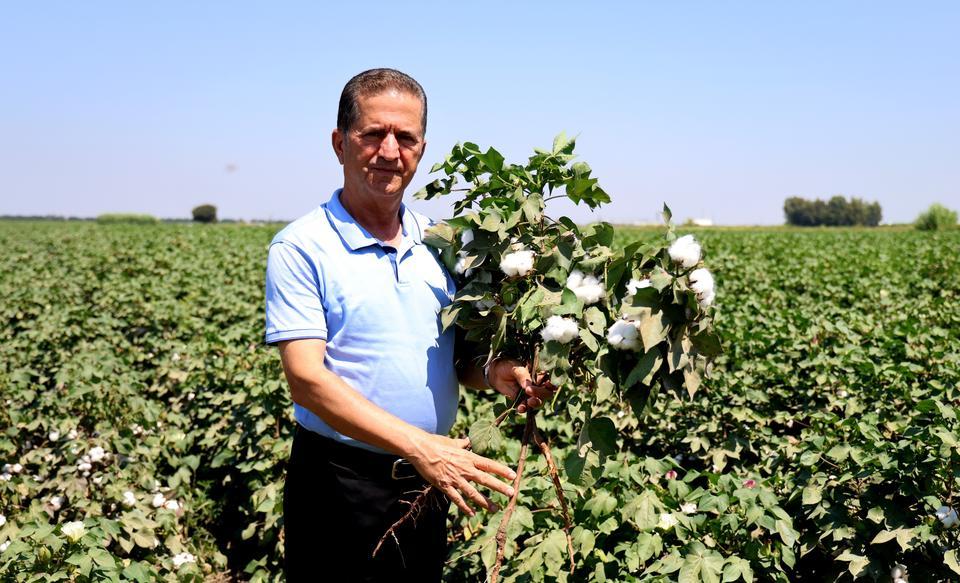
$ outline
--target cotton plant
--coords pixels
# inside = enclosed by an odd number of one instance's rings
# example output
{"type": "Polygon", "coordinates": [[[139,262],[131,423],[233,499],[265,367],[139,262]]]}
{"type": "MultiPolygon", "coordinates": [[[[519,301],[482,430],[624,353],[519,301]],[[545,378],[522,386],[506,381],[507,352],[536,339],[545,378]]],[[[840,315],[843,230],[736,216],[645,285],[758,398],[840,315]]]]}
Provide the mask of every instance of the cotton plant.
{"type": "MultiPolygon", "coordinates": [[[[585,162],[574,162],[574,141],[560,135],[549,150],[536,150],[525,164],[510,164],[493,148],[484,151],[472,143],[459,144],[432,171],[444,174],[416,195],[428,199],[456,192],[462,196],[453,205],[453,217],[430,228],[426,238],[458,281],[458,294],[441,315],[442,325],[461,329],[468,355],[479,367],[505,356],[529,363],[532,373],[549,377],[559,394],[543,415],[563,415],[581,434],[566,466],[580,469],[566,476],[575,482],[598,477],[603,460],[617,452],[617,426],[611,418],[595,412],[594,404],[624,403],[619,409],[639,416],[647,412],[661,389],[695,394],[711,358],[719,354],[719,341],[711,327],[716,293],[714,277],[703,264],[703,247],[692,235],[676,236],[669,209],[664,206],[664,235],[654,242],[615,248],[613,226],[600,222],[582,228],[567,217],[551,218],[545,213],[548,201],[562,197],[594,209],[610,200],[585,162]]],[[[499,405],[497,419],[477,422],[469,430],[474,450],[489,454],[502,439],[499,428],[517,403],[499,405]]],[[[528,411],[521,444],[521,459],[533,441],[543,451],[536,422],[537,411],[528,411]]],[[[498,553],[489,579],[496,582],[503,554],[504,536],[498,536],[498,553]]],[[[570,522],[558,477],[555,481],[569,540],[570,522]]],[[[507,506],[500,530],[503,535],[516,501],[516,494],[507,506]]],[[[546,453],[552,477],[558,474],[546,453]]]]}

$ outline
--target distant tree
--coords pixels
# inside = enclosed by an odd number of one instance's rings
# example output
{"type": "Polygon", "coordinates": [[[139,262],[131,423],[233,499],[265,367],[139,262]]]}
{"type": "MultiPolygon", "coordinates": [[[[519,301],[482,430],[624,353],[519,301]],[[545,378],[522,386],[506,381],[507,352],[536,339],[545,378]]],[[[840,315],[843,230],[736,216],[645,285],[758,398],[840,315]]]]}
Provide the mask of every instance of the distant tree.
{"type": "Polygon", "coordinates": [[[849,200],[837,194],[826,201],[818,199],[812,201],[799,197],[791,197],[785,200],[784,211],[788,224],[798,226],[851,226],[855,225],[870,226],[877,226],[882,218],[882,212],[879,203],[867,203],[857,197],[849,200]]]}
{"type": "Polygon", "coordinates": [[[958,213],[942,205],[935,203],[924,212],[919,215],[914,224],[918,230],[940,230],[952,228],[957,225],[958,219],[958,213]]]}
{"type": "Polygon", "coordinates": [[[157,218],[148,214],[122,213],[106,213],[97,216],[96,221],[100,224],[153,224],[158,222],[157,218]]]}
{"type": "Polygon", "coordinates": [[[203,204],[192,209],[193,221],[204,223],[212,223],[217,221],[217,210],[216,206],[208,204],[203,204]]]}

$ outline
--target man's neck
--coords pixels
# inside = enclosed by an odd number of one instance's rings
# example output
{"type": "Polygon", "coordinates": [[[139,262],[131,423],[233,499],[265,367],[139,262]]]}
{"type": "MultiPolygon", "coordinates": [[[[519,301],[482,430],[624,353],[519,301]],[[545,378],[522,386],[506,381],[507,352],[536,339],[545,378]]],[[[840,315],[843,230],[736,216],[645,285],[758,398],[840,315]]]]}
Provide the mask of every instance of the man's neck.
{"type": "Polygon", "coordinates": [[[393,246],[398,246],[402,236],[402,224],[400,216],[401,197],[393,200],[374,201],[370,203],[359,203],[345,188],[340,195],[340,201],[346,211],[352,216],[355,221],[377,239],[393,246]]]}

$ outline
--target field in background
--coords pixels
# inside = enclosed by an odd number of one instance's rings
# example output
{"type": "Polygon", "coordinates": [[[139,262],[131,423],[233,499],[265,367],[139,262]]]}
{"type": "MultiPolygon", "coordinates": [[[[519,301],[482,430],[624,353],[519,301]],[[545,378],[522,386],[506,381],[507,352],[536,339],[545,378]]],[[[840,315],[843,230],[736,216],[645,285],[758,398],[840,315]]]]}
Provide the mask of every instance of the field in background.
{"type": "MultiPolygon", "coordinates": [[[[620,430],[622,456],[603,472],[629,472],[635,487],[620,489],[600,476],[594,484],[565,484],[574,497],[575,522],[603,534],[577,537],[577,573],[570,581],[634,581],[657,575],[715,582],[724,571],[758,580],[823,581],[860,574],[884,582],[895,562],[906,564],[915,580],[949,580],[956,567],[957,535],[933,515],[939,506],[956,504],[960,439],[954,407],[960,403],[960,231],[924,234],[907,229],[694,228],[718,281],[718,322],[726,351],[697,399],[670,398],[640,420],[625,403],[612,399],[607,412],[620,430]],[[662,529],[662,514],[676,514],[679,525],[662,529]],[[792,553],[773,552],[773,538],[792,547],[792,553]],[[679,503],[697,504],[691,515],[679,510],[679,503]],[[665,466],[677,472],[675,480],[664,477],[665,466]]],[[[276,353],[263,345],[263,266],[274,227],[231,225],[113,225],[0,221],[0,319],[0,428],[0,513],[6,520],[0,527],[0,578],[29,578],[28,573],[62,573],[64,578],[195,579],[228,572],[240,579],[278,578],[282,478],[292,424],[290,405],[276,353]],[[57,525],[81,519],[87,533],[72,541],[57,525]]],[[[561,580],[566,558],[554,539],[525,539],[523,525],[558,523],[555,509],[537,505],[552,498],[546,478],[533,477],[522,501],[531,510],[515,519],[518,544],[504,571],[520,581],[561,580]]],[[[452,518],[449,580],[482,580],[491,516],[452,518]]],[[[490,398],[468,394],[457,432],[477,415],[489,415],[490,398]]],[[[546,420],[561,460],[576,442],[576,428],[556,427],[546,420]]],[[[654,234],[654,230],[619,228],[619,243],[654,234]]]]}

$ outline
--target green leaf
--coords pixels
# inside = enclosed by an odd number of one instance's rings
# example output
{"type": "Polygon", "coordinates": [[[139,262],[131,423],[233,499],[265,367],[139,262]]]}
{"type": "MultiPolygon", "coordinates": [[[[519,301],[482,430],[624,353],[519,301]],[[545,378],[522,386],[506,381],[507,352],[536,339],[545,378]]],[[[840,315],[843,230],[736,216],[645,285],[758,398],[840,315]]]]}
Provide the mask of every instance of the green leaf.
{"type": "Polygon", "coordinates": [[[500,430],[491,419],[482,419],[475,422],[470,426],[469,433],[469,437],[472,450],[477,453],[482,455],[489,452],[498,451],[502,445],[502,435],[500,430]]]}
{"type": "Polygon", "coordinates": [[[604,336],[606,329],[606,319],[602,312],[596,307],[592,306],[585,309],[583,314],[583,318],[586,323],[589,330],[598,336],[604,336]]]}
{"type": "Polygon", "coordinates": [[[849,551],[844,551],[841,555],[837,557],[838,561],[848,562],[848,571],[856,578],[866,567],[870,562],[868,558],[860,555],[857,555],[849,551]]]}
{"type": "Polygon", "coordinates": [[[614,393],[616,388],[614,382],[606,376],[602,375],[596,378],[596,391],[595,393],[597,401],[602,402],[608,401],[614,393]]]}
{"type": "Polygon", "coordinates": [[[655,348],[645,352],[627,376],[622,388],[625,390],[638,383],[649,386],[652,383],[654,375],[660,367],[662,363],[662,358],[659,350],[655,348]]]}
{"type": "Polygon", "coordinates": [[[956,549],[952,549],[947,551],[944,555],[944,562],[954,573],[960,574],[960,565],[957,560],[956,549]]]}
{"type": "Polygon", "coordinates": [[[578,448],[582,451],[586,448],[590,448],[604,456],[610,456],[615,454],[619,448],[617,442],[617,430],[615,425],[611,419],[607,417],[595,417],[588,420],[583,426],[580,433],[578,441],[578,448]]]}
{"type": "Polygon", "coordinates": [[[452,303],[442,309],[440,315],[441,323],[444,331],[448,329],[456,323],[461,309],[461,304],[457,303],[452,303]]]}
{"type": "Polygon", "coordinates": [[[822,499],[822,492],[820,487],[812,484],[805,487],[802,492],[802,505],[813,505],[819,503],[822,499]]]}
{"type": "Polygon", "coordinates": [[[669,330],[669,324],[664,313],[662,312],[651,313],[647,315],[641,316],[640,331],[640,335],[643,343],[644,349],[648,351],[654,348],[658,344],[666,340],[669,330]]]}

